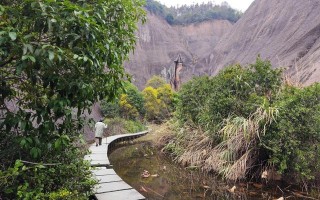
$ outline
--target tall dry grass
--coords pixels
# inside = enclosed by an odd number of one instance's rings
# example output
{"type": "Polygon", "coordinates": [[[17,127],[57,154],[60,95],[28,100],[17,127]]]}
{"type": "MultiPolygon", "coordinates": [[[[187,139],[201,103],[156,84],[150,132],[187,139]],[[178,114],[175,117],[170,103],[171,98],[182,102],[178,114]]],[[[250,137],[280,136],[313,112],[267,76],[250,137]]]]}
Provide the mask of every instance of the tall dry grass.
{"type": "Polygon", "coordinates": [[[257,164],[258,156],[258,145],[261,136],[265,134],[267,126],[276,120],[278,113],[278,109],[276,108],[263,106],[265,107],[259,107],[249,118],[237,117],[230,117],[224,120],[222,128],[216,133],[222,140],[218,143],[214,143],[210,136],[199,129],[185,128],[180,131],[174,142],[177,145],[185,150],[181,154],[177,156],[176,160],[183,165],[193,166],[201,169],[206,172],[215,172],[230,180],[238,180],[247,177],[247,173],[257,164]]]}

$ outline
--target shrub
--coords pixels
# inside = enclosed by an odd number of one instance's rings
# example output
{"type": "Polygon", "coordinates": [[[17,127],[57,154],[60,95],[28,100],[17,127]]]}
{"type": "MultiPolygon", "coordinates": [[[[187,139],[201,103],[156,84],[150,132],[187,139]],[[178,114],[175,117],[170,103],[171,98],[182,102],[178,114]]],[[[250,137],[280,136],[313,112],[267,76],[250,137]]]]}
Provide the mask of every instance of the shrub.
{"type": "Polygon", "coordinates": [[[154,75],[154,76],[151,77],[147,82],[145,87],[151,87],[155,89],[159,89],[158,88],[163,86],[167,83],[166,82],[162,77],[154,75]]]}
{"type": "Polygon", "coordinates": [[[249,175],[258,174],[262,170],[271,166],[289,177],[295,177],[297,181],[305,183],[319,176],[320,164],[319,154],[320,150],[320,83],[303,88],[299,88],[282,84],[281,70],[271,69],[270,62],[261,60],[258,56],[257,62],[248,68],[243,68],[239,65],[229,67],[222,71],[215,77],[200,77],[192,80],[183,86],[178,96],[177,117],[182,124],[180,131],[175,139],[166,148],[179,153],[177,160],[184,164],[199,165],[204,171],[215,171],[229,179],[236,180],[248,177],[249,175]],[[195,131],[185,132],[190,128],[190,124],[199,129],[207,133],[199,134],[195,131]]]}
{"type": "Polygon", "coordinates": [[[105,137],[106,136],[107,136],[119,134],[133,133],[142,131],[146,129],[146,128],[140,121],[128,120],[121,118],[109,118],[111,119],[106,119],[105,122],[108,126],[105,137]]]}
{"type": "Polygon", "coordinates": [[[119,90],[116,100],[112,102],[109,102],[107,98],[101,101],[101,110],[105,117],[111,118],[118,117],[122,117],[128,119],[132,119],[134,120],[143,118],[145,114],[144,101],[143,97],[141,93],[136,86],[128,82],[125,82],[123,90],[119,90]]]}
{"type": "Polygon", "coordinates": [[[266,151],[268,152],[270,164],[274,165],[281,173],[297,175],[296,176],[298,180],[303,180],[314,179],[320,168],[320,161],[319,157],[320,153],[320,84],[315,84],[311,86],[302,88],[296,88],[288,85],[283,91],[275,103],[275,104],[279,109],[279,116],[276,123],[273,123],[271,127],[263,138],[261,144],[266,151]]]}
{"type": "Polygon", "coordinates": [[[115,102],[107,102],[106,100],[102,100],[100,106],[102,113],[105,117],[110,118],[114,118],[120,116],[120,107],[118,101],[118,100],[113,101],[115,102]]]}
{"type": "Polygon", "coordinates": [[[224,119],[230,116],[240,116],[247,118],[263,103],[265,98],[269,101],[280,87],[281,83],[281,70],[271,70],[271,64],[267,61],[262,61],[258,56],[256,63],[250,66],[250,68],[243,68],[239,65],[232,66],[228,67],[222,71],[215,77],[200,77],[194,79],[182,86],[182,90],[178,93],[177,116],[183,122],[190,120],[196,125],[200,125],[205,130],[210,130],[213,134],[219,130],[224,119]]]}

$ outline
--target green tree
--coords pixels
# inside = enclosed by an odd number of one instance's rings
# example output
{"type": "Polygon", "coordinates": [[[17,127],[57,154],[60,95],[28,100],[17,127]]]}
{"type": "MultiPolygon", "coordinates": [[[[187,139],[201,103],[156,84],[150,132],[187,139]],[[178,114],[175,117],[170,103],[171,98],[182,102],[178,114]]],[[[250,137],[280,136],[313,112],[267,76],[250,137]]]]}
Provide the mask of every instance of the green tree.
{"type": "Polygon", "coordinates": [[[148,81],[147,80],[146,87],[150,87],[148,86],[155,88],[153,89],[158,89],[158,88],[163,86],[167,83],[166,82],[162,77],[156,75],[152,76],[148,81]]]}
{"type": "Polygon", "coordinates": [[[128,95],[128,102],[137,109],[138,113],[139,113],[140,117],[143,117],[145,115],[144,100],[142,93],[140,92],[136,86],[131,83],[127,82],[126,83],[124,89],[124,93],[128,95]]]}
{"type": "Polygon", "coordinates": [[[137,119],[139,114],[137,109],[133,105],[129,103],[129,99],[127,94],[122,94],[120,97],[119,105],[120,109],[120,115],[126,119],[137,119]]]}
{"type": "Polygon", "coordinates": [[[116,98],[116,100],[112,102],[109,102],[105,100],[102,100],[100,106],[102,112],[104,116],[104,117],[111,118],[119,117],[120,115],[120,108],[118,100],[118,98],[116,98]]]}
{"type": "Polygon", "coordinates": [[[179,93],[179,99],[177,107],[177,113],[181,121],[186,121],[190,120],[197,125],[201,125],[204,130],[211,130],[213,134],[220,129],[220,126],[223,120],[229,116],[240,116],[246,118],[250,116],[263,102],[265,98],[269,101],[275,96],[276,92],[280,89],[281,83],[281,70],[272,70],[270,62],[261,60],[258,56],[256,63],[251,65],[251,68],[244,68],[239,65],[227,67],[216,76],[211,78],[207,77],[200,77],[195,79],[184,85],[179,93]]]}
{"type": "Polygon", "coordinates": [[[170,85],[168,84],[159,84],[158,80],[163,80],[161,79],[155,78],[149,80],[148,83],[155,83],[151,80],[156,80],[155,85],[159,87],[156,89],[150,86],[146,87],[142,92],[143,95],[145,100],[145,104],[144,104],[146,111],[146,116],[147,120],[153,120],[151,121],[161,122],[166,119],[168,119],[171,115],[175,108],[174,99],[174,93],[170,85]]]}
{"type": "Polygon", "coordinates": [[[320,83],[302,88],[297,88],[290,86],[286,86],[284,90],[274,104],[279,108],[279,116],[276,123],[273,123],[267,133],[262,139],[262,145],[267,153],[270,164],[275,165],[280,172],[297,177],[298,181],[306,181],[315,178],[320,169],[320,161],[319,157],[320,151],[320,83]]]}
{"type": "Polygon", "coordinates": [[[144,104],[146,111],[146,116],[147,120],[154,120],[159,121],[160,107],[160,101],[158,98],[158,91],[152,87],[148,86],[150,87],[146,87],[142,92],[143,95],[145,100],[145,104],[144,104]]]}
{"type": "Polygon", "coordinates": [[[41,1],[29,0],[5,1],[0,2],[0,74],[1,78],[0,115],[0,146],[1,150],[0,155],[1,162],[0,171],[0,198],[5,199],[46,199],[51,198],[59,199],[67,197],[81,199],[86,197],[92,185],[87,163],[82,160],[83,153],[77,146],[84,122],[80,116],[83,112],[91,107],[94,102],[106,97],[111,100],[116,96],[118,89],[122,87],[122,80],[126,75],[122,66],[123,62],[134,47],[136,38],[134,34],[137,28],[136,24],[144,15],[141,0],[116,0],[102,1],[98,0],[86,1],[81,0],[67,1],[60,1],[45,0],[41,1]],[[53,165],[44,165],[49,162],[53,165]],[[19,161],[23,158],[26,162],[19,161]],[[76,108],[77,114],[73,113],[76,108]]]}
{"type": "Polygon", "coordinates": [[[158,97],[160,100],[160,101],[164,103],[164,106],[166,111],[164,115],[166,116],[165,118],[169,117],[171,112],[173,112],[175,108],[174,101],[174,92],[169,84],[164,84],[164,85],[160,87],[157,89],[158,93],[158,97]]]}
{"type": "Polygon", "coordinates": [[[128,118],[128,113],[125,112],[128,108],[128,106],[131,107],[137,111],[139,113],[133,115],[129,115],[130,120],[131,119],[135,119],[142,118],[145,114],[144,101],[142,93],[140,92],[136,86],[131,83],[126,81],[124,84],[124,88],[122,88],[119,92],[115,101],[109,102],[107,98],[101,101],[101,108],[103,113],[105,117],[115,118],[116,117],[121,117],[128,118]],[[122,107],[126,105],[127,108],[122,107]]]}

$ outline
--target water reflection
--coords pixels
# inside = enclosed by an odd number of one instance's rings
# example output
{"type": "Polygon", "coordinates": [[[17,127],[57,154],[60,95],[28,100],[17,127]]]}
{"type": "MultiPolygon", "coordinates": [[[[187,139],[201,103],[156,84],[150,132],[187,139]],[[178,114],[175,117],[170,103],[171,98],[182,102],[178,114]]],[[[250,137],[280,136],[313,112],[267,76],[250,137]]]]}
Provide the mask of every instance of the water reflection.
{"type": "MultiPolygon", "coordinates": [[[[193,200],[197,199],[228,200],[236,200],[273,199],[277,199],[282,196],[288,197],[290,194],[285,194],[277,188],[266,188],[263,184],[257,183],[228,183],[212,175],[205,175],[196,170],[195,168],[187,169],[182,168],[176,165],[164,155],[158,152],[158,150],[152,147],[152,143],[148,142],[141,142],[135,144],[123,146],[118,148],[112,152],[109,158],[114,167],[114,169],[120,177],[150,200],[193,200]],[[140,175],[146,170],[150,173],[149,177],[145,178],[140,175]],[[236,188],[233,193],[230,190],[234,185],[236,188]]],[[[290,199],[299,199],[292,196],[290,196],[290,199]]]]}

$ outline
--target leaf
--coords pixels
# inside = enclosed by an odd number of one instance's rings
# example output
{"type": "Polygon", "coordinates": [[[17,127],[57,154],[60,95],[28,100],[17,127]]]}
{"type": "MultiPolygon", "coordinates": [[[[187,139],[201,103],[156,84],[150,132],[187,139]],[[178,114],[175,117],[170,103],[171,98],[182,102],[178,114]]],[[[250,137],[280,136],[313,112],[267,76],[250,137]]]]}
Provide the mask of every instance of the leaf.
{"type": "Polygon", "coordinates": [[[9,32],[9,37],[10,37],[12,41],[16,40],[17,36],[16,32],[9,32]]]}
{"type": "Polygon", "coordinates": [[[15,166],[13,167],[18,168],[24,165],[23,164],[21,161],[21,160],[16,160],[15,162],[15,166]]]}
{"type": "Polygon", "coordinates": [[[29,137],[25,139],[27,140],[25,141],[29,141],[27,142],[31,144],[33,143],[33,140],[29,137]]]}
{"type": "Polygon", "coordinates": [[[22,139],[20,143],[20,146],[23,147],[25,146],[27,142],[26,143],[26,139],[22,139]]]}
{"type": "Polygon", "coordinates": [[[38,165],[37,168],[41,169],[46,168],[44,165],[38,165]]]}
{"type": "Polygon", "coordinates": [[[53,60],[54,58],[54,52],[52,51],[47,52],[49,53],[49,60],[53,60]]]}
{"type": "Polygon", "coordinates": [[[55,149],[60,149],[61,147],[61,145],[62,143],[60,138],[56,140],[54,144],[55,149]]]}
{"type": "Polygon", "coordinates": [[[23,166],[22,169],[22,171],[24,171],[28,169],[26,166],[23,166]]]}
{"type": "Polygon", "coordinates": [[[34,57],[33,56],[29,56],[29,59],[33,62],[35,63],[36,61],[34,57]]]}
{"type": "Polygon", "coordinates": [[[38,158],[40,156],[41,152],[41,150],[39,148],[35,147],[34,147],[30,150],[30,155],[34,158],[38,158]]]}
{"type": "Polygon", "coordinates": [[[22,121],[20,125],[20,129],[23,130],[25,130],[27,122],[26,124],[26,121],[22,121]]]}
{"type": "Polygon", "coordinates": [[[22,55],[22,60],[24,60],[28,59],[35,63],[36,61],[34,57],[29,55],[24,55],[23,57],[22,55]]]}

